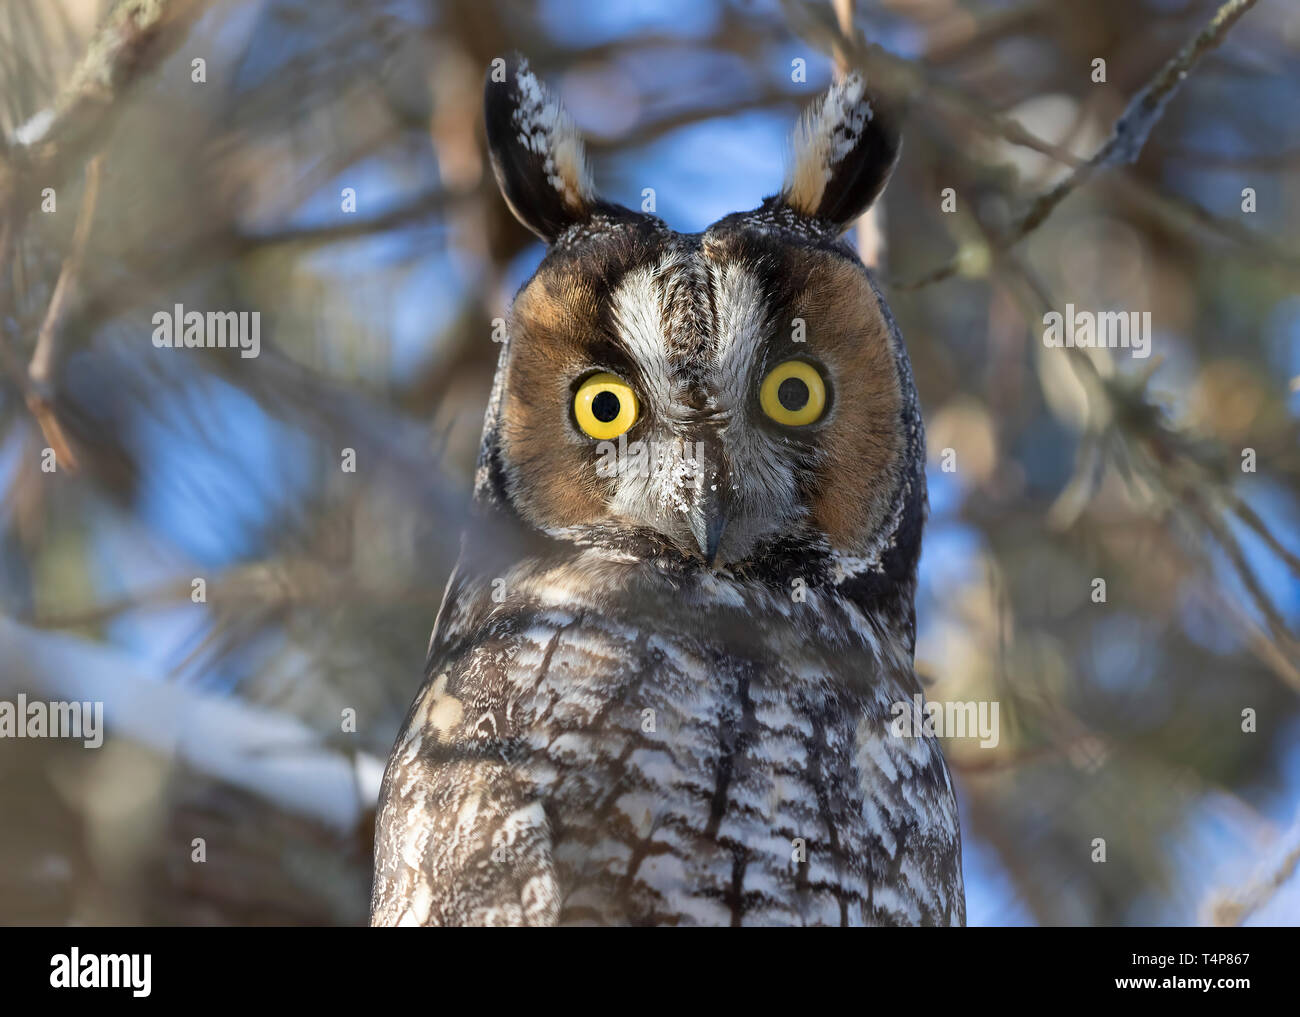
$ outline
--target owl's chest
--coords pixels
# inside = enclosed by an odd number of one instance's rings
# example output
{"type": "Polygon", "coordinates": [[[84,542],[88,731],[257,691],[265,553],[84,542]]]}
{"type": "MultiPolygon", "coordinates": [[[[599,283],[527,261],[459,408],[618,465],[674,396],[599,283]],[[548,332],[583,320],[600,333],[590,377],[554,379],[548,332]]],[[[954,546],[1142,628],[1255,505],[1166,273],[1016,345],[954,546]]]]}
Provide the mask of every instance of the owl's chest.
{"type": "Polygon", "coordinates": [[[562,920],[574,922],[865,924],[920,920],[943,911],[945,902],[916,898],[925,880],[910,859],[927,838],[951,838],[950,789],[934,744],[890,734],[890,704],[905,694],[867,650],[826,645],[778,617],[760,623],[727,611],[673,627],[640,623],[636,618],[543,610],[478,648],[483,658],[464,672],[484,679],[478,688],[462,688],[469,710],[483,710],[473,733],[494,741],[549,817],[558,880],[565,894],[562,920]]]}

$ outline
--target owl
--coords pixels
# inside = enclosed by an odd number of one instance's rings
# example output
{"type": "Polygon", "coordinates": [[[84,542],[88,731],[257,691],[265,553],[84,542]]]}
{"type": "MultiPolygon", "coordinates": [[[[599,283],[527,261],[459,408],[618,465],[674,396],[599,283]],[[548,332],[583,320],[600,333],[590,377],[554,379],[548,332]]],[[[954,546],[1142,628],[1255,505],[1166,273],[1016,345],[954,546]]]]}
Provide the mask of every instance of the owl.
{"type": "Polygon", "coordinates": [[[785,187],[754,210],[727,215],[700,234],[676,233],[658,218],[604,201],[593,191],[581,140],[566,114],[520,56],[489,71],[484,115],[494,173],[512,213],[547,244],[544,259],[513,300],[486,419],[475,483],[475,518],[437,616],[424,679],[388,762],[377,818],[372,925],[880,925],[965,923],[959,823],[953,787],[937,740],[896,721],[922,695],[914,667],[916,566],[927,508],[923,428],[907,352],[877,283],[842,236],[885,187],[900,148],[897,135],[856,74],[839,79],[798,123],[785,187]]]}

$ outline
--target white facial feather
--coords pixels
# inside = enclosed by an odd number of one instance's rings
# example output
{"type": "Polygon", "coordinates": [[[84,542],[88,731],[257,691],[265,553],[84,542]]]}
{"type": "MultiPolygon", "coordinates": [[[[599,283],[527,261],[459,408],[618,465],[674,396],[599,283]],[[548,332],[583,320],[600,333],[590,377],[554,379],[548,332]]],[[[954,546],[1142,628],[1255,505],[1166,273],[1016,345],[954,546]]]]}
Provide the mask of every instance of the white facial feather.
{"type": "Polygon", "coordinates": [[[761,370],[760,353],[771,327],[769,306],[757,277],[738,264],[729,264],[711,269],[710,278],[716,315],[714,326],[717,336],[715,377],[733,417],[724,434],[732,462],[736,464],[731,481],[740,510],[732,540],[754,541],[767,534],[789,528],[803,513],[797,494],[797,481],[788,456],[783,455],[777,438],[753,426],[743,415],[753,387],[759,383],[761,370]]]}
{"type": "Polygon", "coordinates": [[[749,547],[761,538],[789,528],[802,514],[794,471],[775,437],[754,427],[746,412],[770,315],[759,279],[737,263],[720,267],[674,247],[654,265],[630,271],[612,294],[613,315],[622,343],[637,364],[645,390],[642,398],[664,424],[642,440],[655,446],[655,469],[622,475],[610,505],[615,515],[656,529],[676,514],[689,514],[700,509],[699,491],[706,485],[727,484],[734,505],[728,547],[749,547]],[[674,401],[681,396],[671,377],[670,357],[675,325],[693,320],[715,340],[701,380],[716,392],[717,407],[726,418],[718,439],[705,443],[700,457],[685,429],[677,429],[673,422],[690,417],[691,409],[674,401]],[[712,293],[713,319],[704,323],[704,294],[690,282],[701,277],[712,293]],[[717,469],[724,460],[733,466],[730,478],[720,476],[717,469]]]}
{"type": "Polygon", "coordinates": [[[612,296],[611,305],[616,327],[628,351],[641,371],[647,397],[666,404],[671,394],[665,327],[664,277],[681,265],[681,255],[670,251],[657,265],[639,268],[627,273],[612,296]]]}

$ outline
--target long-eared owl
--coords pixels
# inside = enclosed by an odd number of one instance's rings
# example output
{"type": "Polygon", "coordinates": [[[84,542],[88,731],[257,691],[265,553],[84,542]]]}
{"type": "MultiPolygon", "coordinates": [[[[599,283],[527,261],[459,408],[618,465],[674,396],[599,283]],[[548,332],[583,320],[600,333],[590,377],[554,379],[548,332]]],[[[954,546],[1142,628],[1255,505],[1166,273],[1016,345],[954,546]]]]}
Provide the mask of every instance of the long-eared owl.
{"type": "Polygon", "coordinates": [[[799,122],[785,187],[754,210],[727,215],[700,234],[678,234],[659,219],[597,198],[573,124],[522,58],[510,57],[487,75],[485,119],[495,176],[514,215],[547,243],[545,258],[514,299],[487,414],[475,486],[475,518],[437,618],[424,680],[387,764],[377,823],[371,922],[378,925],[550,924],[813,925],[962,924],[965,910],[956,801],[946,766],[934,737],[898,735],[894,707],[921,693],[914,669],[916,571],[926,510],[923,426],[904,342],[873,278],[842,235],[884,189],[900,147],[890,119],[852,73],[836,82],[799,122]]]}

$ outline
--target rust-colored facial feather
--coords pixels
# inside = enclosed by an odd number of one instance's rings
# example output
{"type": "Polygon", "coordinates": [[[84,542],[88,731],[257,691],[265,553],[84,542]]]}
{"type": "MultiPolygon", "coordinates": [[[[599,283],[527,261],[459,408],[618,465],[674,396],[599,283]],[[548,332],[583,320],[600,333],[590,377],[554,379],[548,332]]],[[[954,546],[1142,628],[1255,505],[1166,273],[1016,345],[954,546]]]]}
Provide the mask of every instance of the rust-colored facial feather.
{"type": "Polygon", "coordinates": [[[604,280],[569,263],[544,265],[516,299],[512,314],[511,347],[503,396],[501,437],[511,498],[526,519],[543,528],[562,527],[604,521],[607,514],[608,483],[596,474],[592,440],[576,433],[570,422],[574,383],[584,375],[611,365],[596,351],[609,348],[604,280]]]}
{"type": "Polygon", "coordinates": [[[891,335],[872,288],[861,269],[845,259],[820,251],[801,255],[814,261],[805,287],[792,302],[790,316],[806,320],[806,350],[828,366],[834,392],[833,405],[816,436],[820,459],[807,497],[814,525],[828,536],[832,547],[849,549],[859,545],[882,524],[898,484],[905,445],[901,416],[902,395],[891,335]]]}

